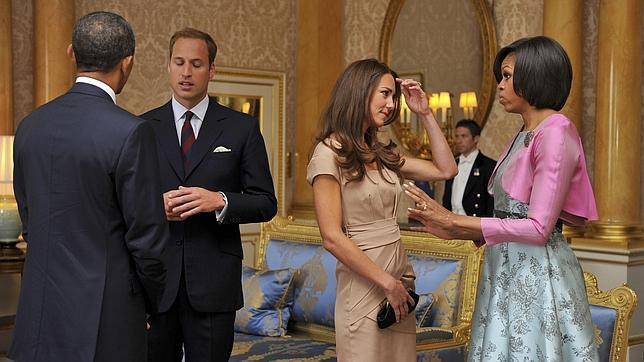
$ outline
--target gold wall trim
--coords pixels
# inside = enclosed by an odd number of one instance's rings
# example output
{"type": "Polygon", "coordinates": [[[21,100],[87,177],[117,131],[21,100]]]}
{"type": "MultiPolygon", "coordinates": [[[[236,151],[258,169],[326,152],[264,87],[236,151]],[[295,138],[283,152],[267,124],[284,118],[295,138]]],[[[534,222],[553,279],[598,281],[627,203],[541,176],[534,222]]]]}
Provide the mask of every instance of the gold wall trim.
{"type": "Polygon", "coordinates": [[[575,250],[601,253],[607,254],[627,256],[630,258],[640,258],[644,257],[644,244],[641,240],[621,239],[608,240],[585,237],[579,238],[571,238],[571,247],[575,250]]]}
{"type": "Polygon", "coordinates": [[[576,254],[578,260],[581,261],[585,261],[600,262],[605,264],[609,264],[631,266],[635,266],[644,265],[644,260],[628,261],[618,261],[601,258],[589,257],[582,255],[576,254]]]}
{"type": "MultiPolygon", "coordinates": [[[[474,118],[483,128],[490,112],[495,94],[496,82],[492,70],[493,63],[498,49],[496,33],[496,29],[492,12],[486,0],[470,0],[475,8],[480,26],[481,42],[483,53],[479,107],[477,109],[474,118]]],[[[380,33],[379,50],[379,58],[387,64],[391,64],[391,41],[396,25],[397,19],[406,0],[391,0],[388,6],[380,33]]]]}
{"type": "Polygon", "coordinates": [[[590,230],[587,234],[592,236],[594,238],[602,240],[627,239],[642,239],[644,235],[641,224],[634,224],[610,222],[605,222],[595,221],[590,224],[590,230]]]}

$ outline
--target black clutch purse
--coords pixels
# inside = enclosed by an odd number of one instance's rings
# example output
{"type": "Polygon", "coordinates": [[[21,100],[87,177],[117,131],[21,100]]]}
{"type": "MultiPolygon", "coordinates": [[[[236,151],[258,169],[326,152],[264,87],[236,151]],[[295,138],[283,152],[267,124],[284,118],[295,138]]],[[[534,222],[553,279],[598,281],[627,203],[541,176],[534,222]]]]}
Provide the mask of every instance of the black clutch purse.
{"type": "MultiPolygon", "coordinates": [[[[382,329],[386,328],[390,326],[396,322],[396,317],[393,308],[386,298],[381,306],[379,311],[377,315],[377,323],[379,328],[382,329]]],[[[413,311],[418,303],[419,297],[413,290],[409,289],[408,292],[414,301],[414,304],[412,305],[408,302],[409,314],[413,311]]]]}

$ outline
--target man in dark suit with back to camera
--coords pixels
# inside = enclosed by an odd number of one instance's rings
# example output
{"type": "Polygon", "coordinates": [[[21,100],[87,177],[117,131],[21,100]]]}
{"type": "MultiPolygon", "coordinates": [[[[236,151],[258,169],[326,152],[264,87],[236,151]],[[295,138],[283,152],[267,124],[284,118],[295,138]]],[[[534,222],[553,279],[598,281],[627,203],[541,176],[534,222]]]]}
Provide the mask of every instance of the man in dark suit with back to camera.
{"type": "Polygon", "coordinates": [[[456,124],[454,136],[454,143],[456,151],[459,155],[456,159],[459,171],[456,177],[450,180],[446,181],[443,199],[443,206],[457,214],[482,217],[489,217],[493,216],[494,202],[493,197],[488,193],[487,186],[495,166],[496,161],[482,154],[477,147],[480,138],[481,128],[476,122],[470,119],[463,119],[456,124]]]}
{"type": "Polygon", "coordinates": [[[175,33],[170,40],[168,69],[173,98],[162,106],[145,113],[142,117],[149,120],[156,133],[159,150],[162,190],[164,194],[166,215],[170,223],[171,240],[164,257],[168,265],[168,283],[162,304],[164,312],[150,317],[148,360],[152,362],[181,361],[183,345],[187,362],[202,361],[227,361],[233,346],[235,312],[243,306],[241,278],[242,249],[239,224],[269,221],[276,213],[277,205],[266,150],[257,119],[222,106],[208,95],[208,84],[215,72],[216,44],[208,34],[195,29],[187,28],[175,33]]]}
{"type": "Polygon", "coordinates": [[[115,100],[127,81],[132,68],[135,44],[133,32],[126,20],[114,13],[96,12],[81,17],[74,26],[72,42],[67,51],[77,67],[77,80],[68,92],[32,112],[19,124],[14,143],[14,189],[28,247],[12,344],[7,356],[17,361],[142,361],[146,359],[146,312],[153,313],[162,295],[166,274],[161,258],[169,234],[159,187],[157,152],[153,131],[147,123],[117,106],[115,100]]]}

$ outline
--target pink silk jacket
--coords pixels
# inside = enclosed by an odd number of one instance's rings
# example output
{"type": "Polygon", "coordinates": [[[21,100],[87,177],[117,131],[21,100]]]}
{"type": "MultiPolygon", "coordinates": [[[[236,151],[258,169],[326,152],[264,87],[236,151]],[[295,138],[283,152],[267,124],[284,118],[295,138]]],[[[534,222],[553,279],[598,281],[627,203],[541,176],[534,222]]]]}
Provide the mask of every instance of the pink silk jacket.
{"type": "MultiPolygon", "coordinates": [[[[573,225],[582,225],[588,220],[596,220],[598,216],[593,192],[588,176],[582,144],[574,124],[565,116],[557,113],[545,119],[533,132],[533,137],[529,144],[514,155],[501,179],[503,189],[514,199],[529,205],[527,219],[517,219],[481,218],[481,226],[486,244],[491,245],[503,242],[515,241],[539,245],[544,245],[559,218],[573,225]]],[[[490,191],[499,163],[498,162],[488,186],[490,191]]],[[[511,148],[509,144],[499,159],[503,160],[511,148]]]]}

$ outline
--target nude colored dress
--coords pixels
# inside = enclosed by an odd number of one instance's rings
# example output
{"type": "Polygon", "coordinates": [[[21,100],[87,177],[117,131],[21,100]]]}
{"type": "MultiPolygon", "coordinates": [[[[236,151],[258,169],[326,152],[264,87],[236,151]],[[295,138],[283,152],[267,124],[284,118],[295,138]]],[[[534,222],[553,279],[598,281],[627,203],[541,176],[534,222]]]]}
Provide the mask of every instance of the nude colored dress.
{"type": "MultiPolygon", "coordinates": [[[[343,219],[346,234],[375,263],[395,277],[402,280],[406,287],[413,289],[415,276],[409,263],[400,239],[399,227],[396,221],[396,207],[402,195],[402,189],[395,172],[384,168],[381,174],[378,170],[368,171],[363,180],[347,182],[335,160],[336,154],[328,145],[332,142],[328,140],[317,145],[307,170],[307,179],[311,184],[317,175],[332,175],[341,185],[343,219]]],[[[415,316],[412,312],[403,321],[386,329],[378,329],[376,322],[376,317],[380,304],[385,298],[383,291],[368,280],[352,272],[348,267],[338,261],[336,269],[337,286],[336,291],[335,319],[336,348],[339,361],[415,361],[415,316]]],[[[334,141],[334,146],[339,147],[338,143],[334,141]]]]}

